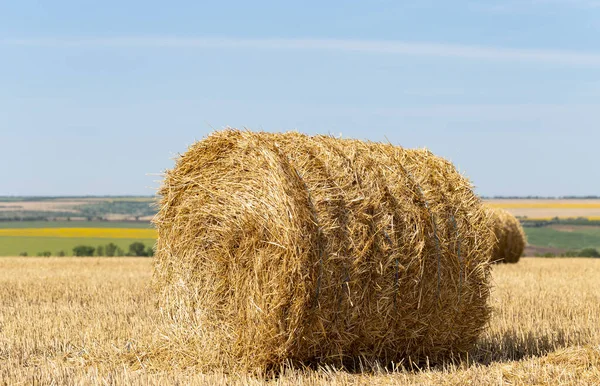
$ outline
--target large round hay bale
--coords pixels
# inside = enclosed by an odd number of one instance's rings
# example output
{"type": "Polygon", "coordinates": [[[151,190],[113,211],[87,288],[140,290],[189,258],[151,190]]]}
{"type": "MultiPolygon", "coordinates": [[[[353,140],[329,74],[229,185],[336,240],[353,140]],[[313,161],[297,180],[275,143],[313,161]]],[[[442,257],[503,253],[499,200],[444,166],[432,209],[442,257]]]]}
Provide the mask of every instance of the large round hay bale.
{"type": "Polygon", "coordinates": [[[155,221],[158,233],[154,280],[160,292],[160,306],[170,325],[169,340],[195,358],[199,368],[260,371],[286,363],[316,361],[341,365],[357,358],[387,362],[405,359],[437,361],[470,348],[488,321],[489,270],[493,233],[480,199],[474,194],[470,183],[447,161],[425,150],[408,150],[390,145],[292,133],[276,134],[227,130],[215,133],[191,146],[177,161],[174,169],[167,172],[161,190],[161,206],[155,221]]]}
{"type": "Polygon", "coordinates": [[[519,220],[509,212],[500,208],[488,207],[487,209],[492,220],[496,240],[492,255],[492,262],[511,263],[517,263],[523,254],[527,242],[525,234],[519,220]]]}

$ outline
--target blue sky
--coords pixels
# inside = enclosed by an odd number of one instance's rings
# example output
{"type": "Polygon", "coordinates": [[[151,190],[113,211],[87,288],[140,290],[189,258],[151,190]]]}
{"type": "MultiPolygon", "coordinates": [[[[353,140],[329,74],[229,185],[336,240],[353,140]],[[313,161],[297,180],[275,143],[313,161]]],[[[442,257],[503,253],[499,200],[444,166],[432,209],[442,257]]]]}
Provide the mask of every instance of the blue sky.
{"type": "Polygon", "coordinates": [[[0,1],[0,182],[0,195],[153,194],[163,171],[173,165],[173,157],[212,131],[226,126],[273,131],[296,130],[310,134],[327,133],[377,141],[386,140],[407,147],[425,147],[453,161],[476,185],[480,195],[577,195],[600,194],[600,180],[596,169],[600,139],[600,0],[451,1],[306,1],[300,2],[266,1],[179,2],[131,1],[0,1]]]}

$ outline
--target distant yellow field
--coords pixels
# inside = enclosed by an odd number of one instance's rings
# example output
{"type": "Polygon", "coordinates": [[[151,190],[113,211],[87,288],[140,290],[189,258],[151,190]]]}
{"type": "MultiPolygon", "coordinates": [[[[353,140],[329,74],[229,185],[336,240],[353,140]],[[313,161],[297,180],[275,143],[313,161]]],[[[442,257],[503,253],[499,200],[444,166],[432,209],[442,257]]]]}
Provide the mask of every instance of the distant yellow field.
{"type": "Polygon", "coordinates": [[[531,208],[544,208],[577,209],[595,209],[600,208],[600,202],[586,203],[577,202],[573,203],[565,202],[542,203],[533,201],[534,202],[519,202],[493,202],[489,204],[494,207],[510,209],[531,208]]]}
{"type": "Polygon", "coordinates": [[[485,202],[492,207],[504,208],[516,216],[524,217],[535,220],[548,220],[556,217],[564,219],[567,218],[586,218],[590,220],[600,220],[600,200],[596,199],[492,199],[485,202]]]}
{"type": "Polygon", "coordinates": [[[6,229],[0,229],[0,236],[25,237],[48,237],[81,238],[108,238],[139,239],[151,239],[157,237],[156,231],[152,229],[113,228],[8,228],[6,229]]]}

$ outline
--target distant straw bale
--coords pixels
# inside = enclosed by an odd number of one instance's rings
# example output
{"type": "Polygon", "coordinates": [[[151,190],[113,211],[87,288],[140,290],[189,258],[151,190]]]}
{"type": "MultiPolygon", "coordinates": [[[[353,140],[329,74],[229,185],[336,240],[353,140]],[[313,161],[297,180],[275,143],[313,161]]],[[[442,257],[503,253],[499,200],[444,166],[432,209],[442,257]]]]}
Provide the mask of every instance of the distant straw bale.
{"type": "Polygon", "coordinates": [[[506,210],[500,208],[488,207],[487,210],[492,220],[494,232],[496,237],[496,241],[492,255],[492,262],[507,263],[517,263],[522,255],[526,245],[526,236],[518,219],[506,210]]]}
{"type": "Polygon", "coordinates": [[[177,161],[174,169],[167,172],[160,193],[162,197],[160,210],[154,221],[159,232],[153,281],[160,294],[159,305],[170,326],[168,337],[170,350],[182,352],[203,370],[263,371],[289,363],[329,363],[341,366],[359,360],[388,362],[438,360],[469,350],[489,318],[489,263],[494,240],[490,219],[470,183],[449,162],[425,150],[409,150],[390,145],[292,133],[277,134],[229,130],[217,132],[191,146],[177,161]]]}

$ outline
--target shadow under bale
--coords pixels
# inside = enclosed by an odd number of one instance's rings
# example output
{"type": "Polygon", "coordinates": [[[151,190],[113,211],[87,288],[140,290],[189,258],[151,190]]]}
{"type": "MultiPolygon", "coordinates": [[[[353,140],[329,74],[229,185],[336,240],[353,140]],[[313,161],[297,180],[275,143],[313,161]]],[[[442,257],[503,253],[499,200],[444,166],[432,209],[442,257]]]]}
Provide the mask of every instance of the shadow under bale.
{"type": "Polygon", "coordinates": [[[313,363],[343,365],[360,360],[398,363],[409,357],[416,361],[438,361],[469,350],[488,321],[490,258],[494,241],[490,220],[469,181],[458,173],[451,163],[425,150],[409,150],[391,145],[293,133],[277,134],[227,130],[215,133],[191,146],[177,161],[174,169],[167,172],[161,190],[161,207],[154,221],[158,231],[154,279],[162,312],[170,328],[165,332],[170,349],[182,352],[202,370],[262,372],[289,363],[313,363]]]}

